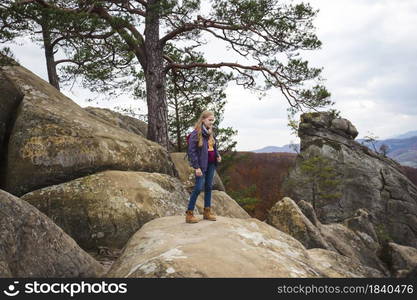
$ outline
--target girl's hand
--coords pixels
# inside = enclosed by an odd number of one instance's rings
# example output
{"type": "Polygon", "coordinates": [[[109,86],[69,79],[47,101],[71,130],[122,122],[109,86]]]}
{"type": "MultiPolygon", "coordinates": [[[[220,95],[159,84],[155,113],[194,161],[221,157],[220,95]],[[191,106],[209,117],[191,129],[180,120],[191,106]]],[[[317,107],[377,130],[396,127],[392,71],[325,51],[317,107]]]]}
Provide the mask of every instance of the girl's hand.
{"type": "Polygon", "coordinates": [[[196,172],[196,176],[202,176],[203,175],[202,172],[201,168],[197,168],[199,169],[196,169],[195,174],[196,172]]]}
{"type": "Polygon", "coordinates": [[[220,154],[217,158],[217,161],[220,162],[221,162],[221,159],[222,161],[220,154]]]}

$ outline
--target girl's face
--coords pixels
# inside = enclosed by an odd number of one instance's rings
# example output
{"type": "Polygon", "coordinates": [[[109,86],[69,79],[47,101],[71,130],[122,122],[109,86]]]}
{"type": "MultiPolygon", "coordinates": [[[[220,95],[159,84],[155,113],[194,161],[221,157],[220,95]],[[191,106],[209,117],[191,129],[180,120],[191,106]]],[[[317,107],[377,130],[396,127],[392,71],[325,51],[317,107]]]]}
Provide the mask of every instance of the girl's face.
{"type": "Polygon", "coordinates": [[[214,116],[212,116],[214,115],[210,116],[204,119],[203,120],[204,125],[208,128],[211,128],[213,125],[215,121],[216,120],[214,116]]]}

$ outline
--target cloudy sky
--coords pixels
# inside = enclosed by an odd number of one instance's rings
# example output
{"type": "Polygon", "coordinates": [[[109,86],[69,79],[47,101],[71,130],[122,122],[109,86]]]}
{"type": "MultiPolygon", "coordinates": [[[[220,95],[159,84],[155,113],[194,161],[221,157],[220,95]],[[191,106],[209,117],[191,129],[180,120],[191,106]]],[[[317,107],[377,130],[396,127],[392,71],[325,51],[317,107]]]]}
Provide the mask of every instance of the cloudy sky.
{"type": "MultiPolygon", "coordinates": [[[[332,95],[332,100],[337,103],[333,107],[341,111],[341,115],[351,121],[359,131],[358,139],[371,133],[383,139],[417,129],[417,86],[416,82],[417,64],[417,35],[414,31],[417,26],[417,0],[395,0],[310,0],[305,2],[320,10],[314,23],[318,37],[323,43],[322,48],[313,52],[303,53],[303,57],[309,60],[311,66],[324,67],[322,75],[326,80],[325,85],[332,95]]],[[[222,127],[230,126],[238,130],[237,139],[237,151],[249,151],[268,146],[279,146],[300,140],[289,131],[286,109],[287,104],[278,90],[271,90],[266,97],[260,100],[251,92],[230,84],[227,90],[227,102],[222,127]]],[[[29,42],[21,41],[22,45],[9,45],[20,63],[47,81],[43,50],[29,42]]],[[[63,92],[83,107],[88,106],[95,106],[111,108],[116,105],[127,107],[140,107],[140,113],[146,113],[146,105],[131,101],[128,96],[120,98],[116,102],[87,102],[93,95],[75,85],[70,91],[68,87],[63,92]]],[[[221,49],[212,43],[205,51],[209,62],[218,59],[221,49]]]]}

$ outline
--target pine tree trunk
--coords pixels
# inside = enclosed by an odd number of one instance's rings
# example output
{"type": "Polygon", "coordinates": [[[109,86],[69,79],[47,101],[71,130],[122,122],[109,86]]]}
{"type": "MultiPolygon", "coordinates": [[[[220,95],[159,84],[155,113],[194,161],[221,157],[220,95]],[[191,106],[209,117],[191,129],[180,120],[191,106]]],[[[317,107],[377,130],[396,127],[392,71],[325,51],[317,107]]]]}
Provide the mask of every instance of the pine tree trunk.
{"type": "Polygon", "coordinates": [[[57,76],[56,66],[54,58],[53,48],[52,46],[50,34],[47,26],[43,24],[42,27],[43,40],[44,44],[45,54],[47,69],[49,83],[54,86],[57,90],[60,90],[59,83],[58,74],[57,76]]]}
{"type": "Polygon", "coordinates": [[[315,212],[316,213],[317,213],[316,208],[316,191],[315,184],[313,181],[312,192],[312,202],[313,208],[315,212]]]}
{"type": "MultiPolygon", "coordinates": [[[[182,142],[181,135],[182,131],[181,130],[182,125],[179,114],[178,92],[176,86],[174,83],[174,88],[173,97],[175,113],[176,134],[177,140],[177,152],[181,152],[183,151],[182,146],[182,142]]],[[[173,81],[175,84],[176,80],[176,74],[174,71],[173,76],[173,81]]]]}
{"type": "Polygon", "coordinates": [[[168,145],[168,130],[167,126],[168,116],[168,110],[166,98],[166,93],[165,89],[166,85],[166,80],[163,61],[163,50],[160,46],[159,41],[159,25],[158,8],[154,7],[159,3],[159,0],[149,0],[148,3],[145,32],[146,70],[145,68],[146,87],[148,114],[148,125],[147,138],[159,144],[169,150],[168,145]]]}
{"type": "Polygon", "coordinates": [[[179,108],[177,96],[175,94],[174,98],[175,104],[175,117],[176,125],[177,143],[177,152],[181,152],[183,151],[182,146],[183,145],[182,143],[181,132],[182,134],[181,127],[182,123],[181,122],[179,114],[179,108]]]}

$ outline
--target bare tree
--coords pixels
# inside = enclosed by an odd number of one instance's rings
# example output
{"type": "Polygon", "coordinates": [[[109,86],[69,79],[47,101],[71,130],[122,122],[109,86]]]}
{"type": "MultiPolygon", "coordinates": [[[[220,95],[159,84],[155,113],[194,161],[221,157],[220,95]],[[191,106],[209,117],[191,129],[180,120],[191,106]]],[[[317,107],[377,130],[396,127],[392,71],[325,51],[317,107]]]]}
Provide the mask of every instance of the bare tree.
{"type": "Polygon", "coordinates": [[[379,153],[380,153],[385,157],[386,157],[390,149],[390,148],[387,144],[383,143],[385,144],[380,145],[379,149],[379,153]]]}

